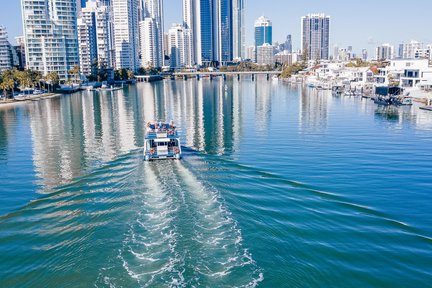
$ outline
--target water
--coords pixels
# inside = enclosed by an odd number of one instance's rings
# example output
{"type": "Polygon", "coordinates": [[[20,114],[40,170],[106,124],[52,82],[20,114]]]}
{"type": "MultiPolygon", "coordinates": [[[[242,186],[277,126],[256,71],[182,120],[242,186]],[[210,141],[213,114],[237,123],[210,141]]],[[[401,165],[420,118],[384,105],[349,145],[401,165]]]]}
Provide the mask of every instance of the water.
{"type": "Polygon", "coordinates": [[[249,79],[169,81],[137,84],[112,93],[86,92],[0,109],[0,276],[2,287],[334,287],[432,287],[432,149],[432,113],[413,107],[380,107],[367,100],[351,97],[334,97],[325,91],[319,92],[259,78],[255,83],[249,79]],[[180,161],[143,162],[142,151],[145,122],[155,119],[173,119],[180,128],[184,147],[184,159],[180,161]]]}

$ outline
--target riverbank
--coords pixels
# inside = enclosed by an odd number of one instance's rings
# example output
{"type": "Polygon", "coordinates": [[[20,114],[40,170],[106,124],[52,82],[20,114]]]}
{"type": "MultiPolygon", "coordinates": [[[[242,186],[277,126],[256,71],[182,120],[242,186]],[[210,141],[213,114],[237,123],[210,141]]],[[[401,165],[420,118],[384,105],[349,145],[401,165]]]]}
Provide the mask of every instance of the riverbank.
{"type": "Polygon", "coordinates": [[[40,100],[53,98],[61,96],[63,94],[55,93],[44,93],[46,94],[34,95],[30,95],[23,97],[17,97],[13,99],[0,100],[0,108],[10,107],[13,106],[29,102],[30,101],[38,101],[40,100]]]}

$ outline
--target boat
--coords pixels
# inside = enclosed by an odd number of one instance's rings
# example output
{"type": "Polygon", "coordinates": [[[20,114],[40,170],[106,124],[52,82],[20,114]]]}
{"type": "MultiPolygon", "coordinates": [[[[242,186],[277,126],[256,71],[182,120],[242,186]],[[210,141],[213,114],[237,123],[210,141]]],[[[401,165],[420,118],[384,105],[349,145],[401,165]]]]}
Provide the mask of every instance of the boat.
{"type": "Polygon", "coordinates": [[[332,95],[334,96],[338,96],[342,95],[344,88],[343,86],[337,85],[333,85],[331,91],[332,89],[332,95]]]}
{"type": "Polygon", "coordinates": [[[380,105],[391,105],[392,103],[392,101],[390,97],[388,96],[377,95],[377,96],[373,98],[374,103],[380,105]]]}
{"type": "Polygon", "coordinates": [[[146,135],[144,141],[144,160],[147,161],[163,159],[181,159],[181,145],[176,128],[173,121],[168,123],[162,122],[151,122],[147,123],[147,130],[146,135]]]}
{"type": "Polygon", "coordinates": [[[107,87],[109,86],[105,86],[103,85],[102,87],[98,88],[97,87],[97,91],[115,91],[123,89],[123,87],[111,86],[107,87]]]}

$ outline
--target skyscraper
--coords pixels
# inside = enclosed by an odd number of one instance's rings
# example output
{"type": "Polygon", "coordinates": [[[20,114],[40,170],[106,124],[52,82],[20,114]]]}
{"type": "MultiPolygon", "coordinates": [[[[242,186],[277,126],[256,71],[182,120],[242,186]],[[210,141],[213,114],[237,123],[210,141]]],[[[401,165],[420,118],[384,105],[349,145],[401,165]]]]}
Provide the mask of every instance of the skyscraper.
{"type": "Polygon", "coordinates": [[[45,75],[50,72],[58,72],[60,79],[67,79],[69,70],[75,65],[79,65],[79,58],[77,28],[77,13],[76,15],[77,4],[76,0],[47,0],[43,1],[37,0],[22,0],[23,31],[25,35],[27,68],[39,71],[45,75]]]}
{"type": "Polygon", "coordinates": [[[302,44],[301,47],[302,53],[307,53],[307,59],[312,60],[329,59],[329,41],[330,21],[330,17],[323,14],[309,14],[309,15],[301,17],[302,44]]]}
{"type": "MultiPolygon", "coordinates": [[[[272,45],[272,22],[267,18],[263,16],[260,16],[255,22],[254,28],[255,44],[255,62],[258,62],[258,47],[262,46],[266,44],[272,45]]],[[[269,51],[271,49],[268,47],[266,47],[265,51],[269,51]]]]}
{"type": "Polygon", "coordinates": [[[255,22],[255,46],[261,46],[266,43],[272,45],[272,22],[267,18],[263,16],[260,16],[255,22]]]}
{"type": "Polygon", "coordinates": [[[11,46],[8,40],[8,35],[5,27],[1,26],[0,27],[0,72],[4,70],[12,68],[11,50],[11,46]]]}
{"type": "Polygon", "coordinates": [[[114,25],[115,53],[115,69],[130,69],[134,71],[138,69],[140,65],[139,60],[139,40],[138,9],[138,0],[111,0],[112,4],[114,25]]]}
{"type": "Polygon", "coordinates": [[[244,30],[243,26],[244,10],[244,0],[183,0],[184,27],[192,29],[192,33],[194,48],[195,62],[199,64],[210,65],[215,62],[226,62],[231,61],[235,58],[240,58],[244,52],[244,30]]]}
{"type": "Polygon", "coordinates": [[[17,36],[19,37],[15,37],[16,45],[15,47],[14,47],[17,52],[18,60],[18,68],[21,69],[25,69],[26,65],[25,56],[25,40],[24,36],[17,36]]]}
{"type": "Polygon", "coordinates": [[[145,0],[141,5],[144,20],[140,22],[141,66],[146,67],[162,67],[164,58],[163,47],[163,9],[161,0],[145,0]]]}
{"type": "Polygon", "coordinates": [[[113,68],[113,32],[112,21],[109,7],[102,5],[102,3],[98,1],[88,1],[86,7],[82,9],[81,16],[78,20],[78,33],[80,52],[80,67],[83,74],[88,75],[95,72],[96,67],[104,67],[113,68]]]}
{"type": "Polygon", "coordinates": [[[178,24],[174,24],[169,30],[168,35],[168,43],[170,59],[170,67],[174,68],[183,67],[189,67],[193,66],[191,49],[192,43],[192,38],[191,29],[186,28],[182,25],[178,24]]]}
{"type": "Polygon", "coordinates": [[[285,50],[286,50],[290,53],[292,53],[292,37],[290,33],[289,36],[288,34],[286,39],[285,46],[285,50]]]}
{"type": "Polygon", "coordinates": [[[232,23],[233,35],[233,59],[243,59],[246,57],[245,36],[244,13],[244,0],[233,0],[232,8],[233,10],[233,19],[232,23]]]}

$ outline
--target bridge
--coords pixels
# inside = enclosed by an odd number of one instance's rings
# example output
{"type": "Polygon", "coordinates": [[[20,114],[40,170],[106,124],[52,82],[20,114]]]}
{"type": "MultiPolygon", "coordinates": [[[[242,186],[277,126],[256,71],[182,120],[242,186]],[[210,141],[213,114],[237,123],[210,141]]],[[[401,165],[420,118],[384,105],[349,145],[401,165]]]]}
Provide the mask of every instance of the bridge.
{"type": "Polygon", "coordinates": [[[206,72],[201,71],[197,72],[176,72],[172,74],[175,77],[182,77],[185,81],[189,78],[196,77],[198,80],[203,77],[209,77],[211,80],[213,77],[222,76],[225,80],[227,76],[237,76],[238,80],[242,76],[251,76],[253,81],[255,78],[255,76],[260,75],[266,75],[268,81],[270,77],[270,75],[279,75],[283,72],[281,71],[228,71],[221,72],[223,71],[218,71],[206,72]]]}
{"type": "Polygon", "coordinates": [[[183,78],[185,81],[189,78],[195,78],[198,80],[204,77],[208,77],[211,81],[215,77],[222,76],[225,81],[227,76],[236,76],[239,81],[241,76],[251,76],[253,81],[257,75],[265,75],[268,81],[270,78],[270,76],[276,75],[280,75],[283,71],[248,71],[226,72],[216,71],[208,72],[204,72],[200,71],[198,72],[177,72],[161,75],[136,75],[135,78],[138,82],[150,82],[162,80],[164,77],[179,78],[183,78]]]}

